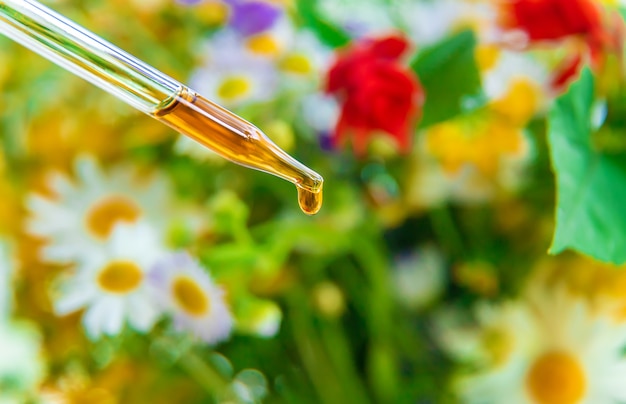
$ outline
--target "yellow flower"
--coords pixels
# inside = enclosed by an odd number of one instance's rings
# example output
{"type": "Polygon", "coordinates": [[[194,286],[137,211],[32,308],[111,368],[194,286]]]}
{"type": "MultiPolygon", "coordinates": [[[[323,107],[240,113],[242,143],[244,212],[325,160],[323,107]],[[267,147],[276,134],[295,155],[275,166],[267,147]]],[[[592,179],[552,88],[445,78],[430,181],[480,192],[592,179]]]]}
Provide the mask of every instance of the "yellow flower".
{"type": "Polygon", "coordinates": [[[497,175],[502,156],[515,156],[521,154],[524,150],[525,141],[521,129],[515,126],[493,114],[487,114],[472,119],[462,118],[457,120],[445,122],[434,126],[426,132],[426,148],[429,153],[439,160],[445,171],[454,174],[467,165],[474,166],[483,174],[493,178],[497,175]]]}
{"type": "Polygon", "coordinates": [[[497,62],[500,55],[500,48],[494,45],[485,45],[483,44],[476,47],[475,52],[475,57],[479,70],[484,71],[494,68],[497,62]]]}
{"type": "Polygon", "coordinates": [[[523,78],[519,78],[513,80],[508,90],[503,97],[492,102],[490,106],[493,111],[509,121],[511,124],[522,128],[536,112],[538,110],[540,97],[539,90],[530,80],[523,78]]]}

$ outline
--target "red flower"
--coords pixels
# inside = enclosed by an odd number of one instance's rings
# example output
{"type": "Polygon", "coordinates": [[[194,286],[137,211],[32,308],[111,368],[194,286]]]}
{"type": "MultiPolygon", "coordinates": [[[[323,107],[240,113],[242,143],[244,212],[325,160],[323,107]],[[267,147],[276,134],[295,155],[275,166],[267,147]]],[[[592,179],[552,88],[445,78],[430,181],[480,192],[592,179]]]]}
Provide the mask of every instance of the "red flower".
{"type": "Polygon", "coordinates": [[[528,34],[530,41],[554,40],[561,39],[567,36],[576,35],[591,37],[602,35],[602,19],[600,10],[593,0],[511,0],[507,3],[506,12],[507,24],[512,28],[519,28],[528,34]]]}
{"type": "Polygon", "coordinates": [[[400,64],[399,60],[409,47],[404,37],[390,36],[384,38],[364,41],[346,50],[331,68],[328,74],[326,89],[328,93],[335,95],[342,104],[340,117],[332,137],[333,146],[339,146],[348,132],[352,133],[355,153],[362,156],[366,151],[368,138],[377,130],[383,131],[395,139],[400,149],[406,152],[409,148],[413,123],[418,118],[423,97],[423,92],[416,76],[413,72],[400,64]]]}
{"type": "Polygon", "coordinates": [[[569,83],[577,77],[583,65],[583,56],[579,53],[573,55],[569,58],[564,60],[552,76],[550,83],[551,88],[560,91],[566,88],[569,83]]]}
{"type": "Polygon", "coordinates": [[[504,5],[504,24],[506,28],[512,28],[524,31],[528,36],[530,44],[543,41],[553,41],[562,40],[569,37],[578,37],[580,46],[570,56],[563,60],[554,73],[551,82],[553,90],[562,91],[571,81],[577,77],[583,65],[589,63],[595,71],[600,70],[604,63],[606,55],[610,53],[620,53],[623,45],[624,27],[622,19],[603,14],[603,10],[596,0],[508,0],[504,5]]]}

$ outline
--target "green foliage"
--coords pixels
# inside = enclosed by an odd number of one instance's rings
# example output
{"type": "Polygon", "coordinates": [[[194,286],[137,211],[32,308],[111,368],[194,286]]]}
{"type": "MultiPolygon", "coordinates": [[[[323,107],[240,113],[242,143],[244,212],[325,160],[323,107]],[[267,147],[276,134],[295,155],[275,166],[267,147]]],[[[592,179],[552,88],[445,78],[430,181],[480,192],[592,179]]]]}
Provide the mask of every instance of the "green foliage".
{"type": "Polygon", "coordinates": [[[590,70],[584,70],[579,80],[570,87],[569,91],[557,100],[550,114],[549,121],[549,140],[554,171],[556,175],[557,186],[556,228],[550,252],[557,253],[569,248],[585,253],[603,261],[618,263],[626,263],[626,216],[624,209],[626,198],[626,153],[614,154],[595,148],[592,141],[592,129],[591,124],[594,96],[594,80],[590,70]]]}
{"type": "Polygon", "coordinates": [[[451,118],[467,110],[474,109],[484,104],[479,73],[474,56],[474,51],[476,44],[476,39],[472,31],[463,31],[420,52],[411,63],[411,68],[416,72],[425,90],[426,98],[421,126],[426,127],[451,118]]]}
{"type": "Polygon", "coordinates": [[[325,44],[333,48],[341,47],[349,43],[350,37],[345,31],[322,18],[317,11],[316,6],[316,2],[308,0],[299,0],[295,2],[299,16],[301,17],[305,26],[314,31],[319,39],[325,44]]]}

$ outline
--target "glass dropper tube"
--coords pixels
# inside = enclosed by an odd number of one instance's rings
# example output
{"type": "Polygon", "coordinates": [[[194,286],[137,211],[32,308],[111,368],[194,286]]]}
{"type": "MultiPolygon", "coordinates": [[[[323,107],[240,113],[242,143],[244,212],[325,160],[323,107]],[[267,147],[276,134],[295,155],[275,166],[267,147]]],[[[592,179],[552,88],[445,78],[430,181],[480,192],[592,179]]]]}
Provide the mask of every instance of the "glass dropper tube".
{"type": "Polygon", "coordinates": [[[201,96],[194,91],[34,0],[0,0],[0,32],[17,42],[124,101],[128,104],[190,137],[234,163],[275,175],[296,185],[300,207],[306,214],[314,214],[321,208],[323,179],[320,175],[303,165],[283,151],[251,123],[201,96]]]}

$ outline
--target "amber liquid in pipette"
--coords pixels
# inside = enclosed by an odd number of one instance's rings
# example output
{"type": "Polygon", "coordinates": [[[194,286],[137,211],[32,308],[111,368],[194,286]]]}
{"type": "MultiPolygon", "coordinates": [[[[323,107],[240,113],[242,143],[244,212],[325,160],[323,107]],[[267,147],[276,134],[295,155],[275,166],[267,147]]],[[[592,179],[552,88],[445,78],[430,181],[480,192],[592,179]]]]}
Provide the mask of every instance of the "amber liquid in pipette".
{"type": "Polygon", "coordinates": [[[166,102],[153,113],[154,117],[177,131],[190,137],[227,159],[241,165],[273,174],[295,184],[298,191],[298,201],[302,212],[311,215],[317,213],[322,206],[322,195],[323,179],[280,149],[255,126],[216,104],[185,88],[174,97],[166,102]]]}

